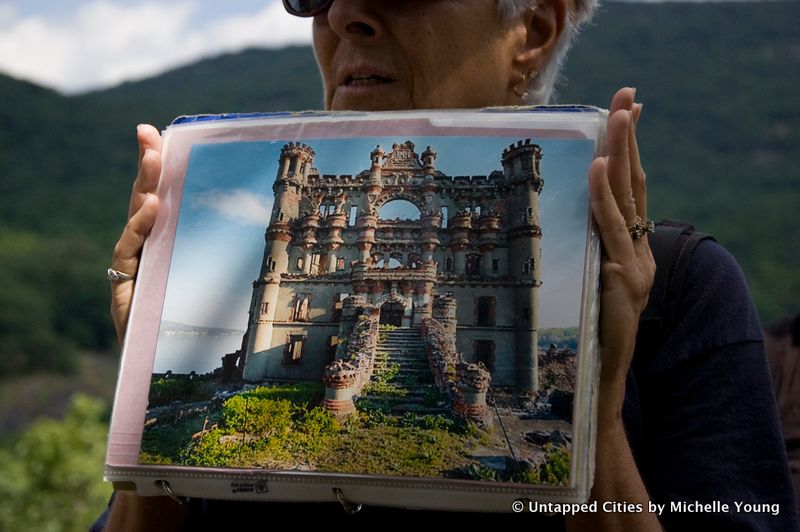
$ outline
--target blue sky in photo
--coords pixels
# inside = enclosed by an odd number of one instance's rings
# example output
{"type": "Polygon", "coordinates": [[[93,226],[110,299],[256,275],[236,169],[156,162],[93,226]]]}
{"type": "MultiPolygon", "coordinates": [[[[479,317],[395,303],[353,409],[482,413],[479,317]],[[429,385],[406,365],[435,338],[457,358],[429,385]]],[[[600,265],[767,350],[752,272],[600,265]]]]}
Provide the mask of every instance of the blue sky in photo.
{"type": "MultiPolygon", "coordinates": [[[[249,142],[196,146],[191,154],[167,290],[163,319],[193,325],[245,330],[253,280],[257,277],[264,250],[264,235],[272,205],[272,186],[283,141],[270,142],[249,142]]],[[[540,198],[544,236],[542,240],[542,262],[544,284],[540,290],[540,327],[577,325],[583,264],[584,235],[588,217],[586,173],[593,149],[593,141],[535,140],[543,149],[542,174],[546,184],[540,198]]],[[[503,149],[519,138],[411,137],[419,154],[428,145],[438,152],[436,168],[449,175],[482,175],[501,169],[500,158],[503,149]]],[[[388,152],[392,144],[409,138],[376,137],[360,139],[323,139],[306,141],[316,151],[315,166],[323,174],[355,174],[370,167],[369,154],[378,143],[388,152]]]]}

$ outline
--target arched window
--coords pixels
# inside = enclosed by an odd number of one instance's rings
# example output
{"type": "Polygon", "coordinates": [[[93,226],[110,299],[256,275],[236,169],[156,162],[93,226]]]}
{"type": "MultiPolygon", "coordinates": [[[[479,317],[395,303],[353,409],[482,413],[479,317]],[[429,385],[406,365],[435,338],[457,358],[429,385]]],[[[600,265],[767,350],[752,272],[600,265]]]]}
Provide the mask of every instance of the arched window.
{"type": "Polygon", "coordinates": [[[378,214],[380,219],[389,220],[399,219],[404,220],[418,220],[420,217],[420,210],[412,203],[403,199],[396,199],[388,202],[381,206],[378,214]]]}
{"type": "MultiPolygon", "coordinates": [[[[388,260],[388,269],[393,269],[398,268],[402,266],[402,254],[398,257],[395,253],[391,255],[388,260]]],[[[383,268],[385,263],[384,258],[380,258],[375,265],[376,268],[383,268]]]]}

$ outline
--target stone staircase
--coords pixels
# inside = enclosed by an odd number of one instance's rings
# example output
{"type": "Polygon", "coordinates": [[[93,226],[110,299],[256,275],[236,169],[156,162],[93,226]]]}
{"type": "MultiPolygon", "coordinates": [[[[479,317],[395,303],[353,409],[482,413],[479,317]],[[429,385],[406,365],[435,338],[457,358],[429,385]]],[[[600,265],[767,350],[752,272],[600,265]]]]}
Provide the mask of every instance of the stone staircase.
{"type": "Polygon", "coordinates": [[[444,398],[438,393],[432,373],[429,368],[423,340],[418,328],[398,328],[390,330],[380,330],[375,356],[376,362],[371,382],[360,399],[370,405],[387,405],[393,414],[402,414],[409,411],[418,414],[436,414],[448,412],[447,405],[442,404],[444,398]]]}

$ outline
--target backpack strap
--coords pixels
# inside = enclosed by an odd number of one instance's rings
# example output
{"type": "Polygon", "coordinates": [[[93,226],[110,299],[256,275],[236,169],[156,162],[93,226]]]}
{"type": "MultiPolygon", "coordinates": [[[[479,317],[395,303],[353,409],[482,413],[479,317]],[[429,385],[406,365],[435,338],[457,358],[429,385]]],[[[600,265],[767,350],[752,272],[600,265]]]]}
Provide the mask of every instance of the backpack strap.
{"type": "Polygon", "coordinates": [[[655,234],[649,236],[649,242],[657,267],[647,306],[640,316],[634,360],[634,366],[640,366],[655,357],[676,324],[676,312],[693,252],[698,243],[707,239],[715,240],[712,236],[704,233],[696,232],[693,225],[671,220],[663,220],[656,224],[655,234]]]}

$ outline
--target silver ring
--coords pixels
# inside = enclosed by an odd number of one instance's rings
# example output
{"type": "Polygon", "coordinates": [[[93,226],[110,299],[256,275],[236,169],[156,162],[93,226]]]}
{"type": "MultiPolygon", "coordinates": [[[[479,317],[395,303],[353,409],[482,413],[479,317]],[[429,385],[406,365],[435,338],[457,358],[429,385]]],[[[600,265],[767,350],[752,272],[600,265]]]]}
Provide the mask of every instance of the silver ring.
{"type": "Polygon", "coordinates": [[[120,282],[131,281],[135,279],[135,274],[133,275],[127,274],[111,268],[108,268],[107,273],[108,280],[112,282],[120,282]]]}

